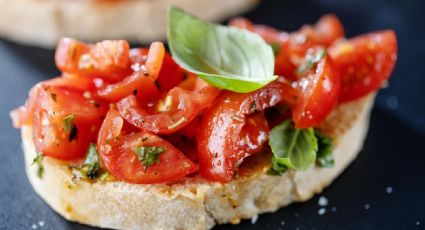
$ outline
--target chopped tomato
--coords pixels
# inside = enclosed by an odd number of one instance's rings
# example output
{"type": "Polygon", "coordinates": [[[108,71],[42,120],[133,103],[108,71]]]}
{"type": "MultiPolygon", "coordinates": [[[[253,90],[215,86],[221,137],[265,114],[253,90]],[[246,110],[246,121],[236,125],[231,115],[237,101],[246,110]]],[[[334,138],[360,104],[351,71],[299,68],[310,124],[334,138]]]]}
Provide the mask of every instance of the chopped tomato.
{"type": "Polygon", "coordinates": [[[299,31],[296,31],[289,34],[286,32],[277,30],[268,26],[260,25],[254,25],[246,19],[240,19],[240,18],[230,22],[230,25],[249,30],[258,34],[264,38],[266,42],[267,42],[281,51],[275,54],[275,73],[290,79],[296,80],[296,76],[295,72],[298,65],[300,65],[305,54],[308,49],[314,46],[321,45],[327,47],[344,36],[344,30],[342,24],[336,16],[332,15],[325,15],[319,19],[319,20],[314,26],[308,25],[303,26],[299,31]]]}
{"type": "Polygon", "coordinates": [[[129,66],[129,45],[127,41],[122,40],[110,41],[106,40],[95,44],[96,45],[89,45],[70,38],[64,38],[59,41],[55,55],[56,66],[62,71],[88,77],[98,77],[111,82],[115,82],[120,80],[131,73],[129,66]]]}
{"type": "Polygon", "coordinates": [[[323,48],[313,48],[308,50],[306,57],[303,64],[300,68],[305,67],[300,74],[300,79],[295,83],[299,91],[296,97],[298,97],[296,103],[292,105],[292,118],[297,128],[304,128],[316,126],[322,122],[329,114],[336,105],[340,94],[340,79],[334,68],[331,60],[325,52],[323,48]]]}
{"type": "Polygon", "coordinates": [[[84,156],[90,142],[96,142],[97,134],[107,109],[107,105],[87,98],[83,96],[83,91],[69,88],[54,86],[48,86],[39,90],[35,96],[35,108],[33,114],[33,136],[35,145],[37,151],[42,153],[46,156],[50,156],[60,159],[67,160],[79,158],[84,156]]]}
{"type": "Polygon", "coordinates": [[[164,57],[165,51],[163,44],[159,42],[153,42],[145,59],[143,54],[144,50],[140,50],[132,51],[132,67],[135,72],[118,83],[110,84],[103,87],[98,91],[98,96],[109,101],[115,102],[131,94],[136,95],[138,99],[145,100],[145,101],[156,97],[159,95],[159,91],[155,84],[155,81],[159,74],[164,57]]]}
{"type": "Polygon", "coordinates": [[[236,165],[245,157],[250,154],[260,151],[263,143],[267,140],[268,131],[268,127],[263,114],[248,119],[247,115],[259,111],[272,106],[281,101],[283,92],[282,83],[279,79],[257,91],[246,94],[237,93],[225,91],[215,101],[214,105],[204,112],[197,139],[200,169],[201,175],[210,180],[222,182],[229,182],[232,178],[236,170],[236,165]],[[255,135],[257,140],[252,140],[255,135]]]}
{"type": "Polygon", "coordinates": [[[146,131],[120,136],[120,131],[123,121],[119,114],[115,109],[111,109],[104,122],[101,129],[98,142],[99,156],[103,164],[112,175],[122,180],[132,183],[142,184],[163,183],[173,182],[197,170],[197,166],[186,157],[183,153],[168,142],[157,136],[146,131]],[[161,153],[151,166],[144,166],[136,152],[137,148],[152,147],[161,148],[161,153]]]}
{"type": "Polygon", "coordinates": [[[337,70],[341,77],[342,85],[342,89],[340,101],[344,102],[356,99],[365,95],[381,87],[391,74],[395,65],[397,54],[397,42],[395,33],[391,30],[387,30],[363,35],[338,43],[332,46],[329,51],[334,61],[337,70]]]}
{"type": "Polygon", "coordinates": [[[201,79],[199,78],[188,78],[178,86],[169,91],[162,99],[153,104],[149,103],[139,103],[133,95],[128,96],[117,103],[117,106],[120,113],[127,121],[135,126],[148,131],[159,134],[170,134],[182,128],[196,117],[199,113],[210,105],[218,94],[219,90],[211,86],[201,79]]]}
{"type": "Polygon", "coordinates": [[[163,64],[163,68],[161,68],[161,70],[157,79],[158,86],[161,91],[163,92],[167,92],[179,84],[187,75],[183,69],[178,65],[177,64],[168,53],[165,53],[163,64]]]}

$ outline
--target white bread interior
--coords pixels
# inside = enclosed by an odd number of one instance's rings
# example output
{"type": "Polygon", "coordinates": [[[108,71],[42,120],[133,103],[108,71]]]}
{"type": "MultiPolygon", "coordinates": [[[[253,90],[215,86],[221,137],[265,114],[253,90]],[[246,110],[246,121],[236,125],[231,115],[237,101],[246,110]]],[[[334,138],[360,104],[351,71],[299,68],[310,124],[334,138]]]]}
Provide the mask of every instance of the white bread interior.
{"type": "Polygon", "coordinates": [[[94,226],[117,229],[210,229],[217,223],[237,223],[244,218],[250,218],[261,213],[274,211],[293,202],[304,201],[311,198],[315,193],[319,193],[339,175],[357,155],[361,149],[368,129],[369,116],[374,100],[374,95],[370,95],[361,99],[343,104],[336,108],[327,120],[322,126],[323,130],[334,138],[335,144],[333,155],[335,159],[336,165],[330,168],[319,168],[315,166],[306,171],[288,172],[280,176],[268,176],[265,172],[269,166],[270,157],[265,157],[258,153],[256,158],[249,159],[248,170],[237,177],[231,183],[225,184],[207,182],[198,177],[186,178],[177,184],[143,185],[131,184],[119,181],[91,183],[83,180],[74,185],[72,181],[72,175],[68,167],[62,162],[49,157],[43,159],[44,173],[41,179],[36,174],[36,167],[31,165],[35,152],[31,131],[31,127],[23,127],[22,134],[26,163],[26,170],[30,181],[36,192],[57,212],[67,219],[94,226]]]}
{"type": "Polygon", "coordinates": [[[109,39],[123,39],[141,43],[147,43],[157,40],[165,40],[166,30],[166,11],[168,5],[174,5],[182,8],[193,14],[210,21],[219,21],[246,11],[255,6],[260,0],[232,0],[228,1],[218,0],[124,0],[114,1],[84,0],[0,0],[0,36],[20,43],[51,48],[55,47],[59,38],[64,36],[76,38],[85,41],[95,41],[109,39]]]}

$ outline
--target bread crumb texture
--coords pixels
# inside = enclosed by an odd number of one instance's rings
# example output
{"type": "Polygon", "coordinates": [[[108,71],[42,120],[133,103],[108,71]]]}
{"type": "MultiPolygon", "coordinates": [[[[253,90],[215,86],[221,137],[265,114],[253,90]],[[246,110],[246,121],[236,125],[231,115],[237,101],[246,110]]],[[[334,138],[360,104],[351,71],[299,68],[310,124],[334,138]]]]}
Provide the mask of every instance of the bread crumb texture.
{"type": "Polygon", "coordinates": [[[269,166],[270,153],[257,154],[251,157],[243,164],[239,174],[233,181],[227,184],[208,182],[198,176],[187,178],[174,184],[137,185],[118,181],[90,183],[82,180],[75,183],[72,178],[72,174],[69,168],[65,163],[55,159],[46,157],[42,162],[45,169],[42,179],[38,178],[36,174],[36,168],[30,165],[36,153],[33,145],[31,127],[23,127],[22,132],[23,144],[26,161],[26,168],[29,179],[35,190],[52,208],[66,219],[98,227],[120,229],[210,229],[216,224],[228,223],[237,224],[242,219],[250,219],[259,214],[274,211],[293,202],[300,202],[310,199],[315,193],[319,193],[339,175],[356,156],[362,146],[368,128],[369,116],[375,95],[370,95],[361,99],[340,105],[321,126],[322,130],[335,139],[336,143],[333,154],[336,164],[331,168],[320,168],[313,166],[305,171],[290,171],[280,176],[270,176],[265,173],[269,166]]]}

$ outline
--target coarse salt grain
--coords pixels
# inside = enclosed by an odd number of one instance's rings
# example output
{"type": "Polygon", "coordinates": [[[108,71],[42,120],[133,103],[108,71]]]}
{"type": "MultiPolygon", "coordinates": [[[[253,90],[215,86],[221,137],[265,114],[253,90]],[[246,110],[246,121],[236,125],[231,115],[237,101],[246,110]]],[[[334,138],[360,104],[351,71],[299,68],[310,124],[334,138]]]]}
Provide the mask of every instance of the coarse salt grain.
{"type": "Polygon", "coordinates": [[[42,227],[45,225],[45,222],[43,221],[39,221],[38,224],[41,228],[42,227]]]}
{"type": "Polygon", "coordinates": [[[332,212],[336,212],[337,210],[337,208],[336,207],[332,207],[331,210],[332,212]]]}
{"type": "Polygon", "coordinates": [[[320,215],[324,215],[326,213],[326,209],[324,208],[320,208],[318,211],[319,216],[320,215]]]}
{"type": "Polygon", "coordinates": [[[420,221],[416,221],[416,225],[419,226],[420,225],[420,221]]]}
{"type": "Polygon", "coordinates": [[[364,207],[365,210],[369,210],[370,209],[370,205],[369,204],[365,204],[364,207]]]}
{"type": "Polygon", "coordinates": [[[258,215],[254,215],[251,219],[251,223],[254,224],[257,222],[259,216],[258,215]]]}
{"type": "Polygon", "coordinates": [[[328,199],[326,197],[322,196],[320,196],[318,201],[318,205],[321,206],[327,206],[328,204],[328,199]]]}
{"type": "Polygon", "coordinates": [[[389,186],[386,188],[386,192],[389,194],[391,194],[393,192],[393,188],[390,186],[389,186]]]}
{"type": "Polygon", "coordinates": [[[32,224],[31,227],[33,229],[37,229],[37,225],[36,224],[32,224]]]}
{"type": "Polygon", "coordinates": [[[280,225],[284,226],[285,225],[285,221],[281,221],[280,224],[280,225]]]}

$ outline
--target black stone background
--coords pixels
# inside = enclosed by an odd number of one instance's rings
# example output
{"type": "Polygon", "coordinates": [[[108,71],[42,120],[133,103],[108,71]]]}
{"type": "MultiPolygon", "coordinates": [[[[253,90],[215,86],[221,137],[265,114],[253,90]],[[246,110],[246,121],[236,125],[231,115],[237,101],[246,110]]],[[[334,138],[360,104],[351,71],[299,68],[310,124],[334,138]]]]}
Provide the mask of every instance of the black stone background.
{"type": "MultiPolygon", "coordinates": [[[[266,24],[289,31],[294,30],[305,23],[313,23],[324,13],[336,13],[344,23],[348,37],[374,30],[392,28],[396,30],[399,43],[399,53],[398,62],[388,88],[381,90],[377,98],[377,103],[373,111],[370,130],[363,149],[358,158],[335,182],[322,193],[329,201],[325,215],[319,215],[318,195],[306,203],[295,204],[271,214],[261,215],[255,225],[247,220],[236,226],[228,225],[219,226],[215,229],[408,229],[425,229],[425,151],[423,145],[425,141],[425,13],[425,0],[394,0],[390,1],[376,0],[353,0],[349,1],[333,0],[288,1],[278,0],[263,0],[261,6],[245,15],[255,22],[266,24]],[[386,193],[386,187],[394,188],[391,194],[386,193]],[[368,204],[370,209],[364,209],[368,204]],[[336,207],[335,213],[331,207],[336,207]]],[[[33,191],[25,175],[23,156],[21,148],[19,131],[12,128],[8,112],[23,103],[31,86],[36,83],[58,73],[54,66],[53,51],[23,46],[0,40],[0,176],[0,229],[32,229],[33,224],[38,229],[93,229],[86,226],[65,221],[44,203],[33,191]],[[41,220],[45,224],[41,228],[39,224],[41,220]]]]}

